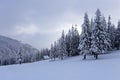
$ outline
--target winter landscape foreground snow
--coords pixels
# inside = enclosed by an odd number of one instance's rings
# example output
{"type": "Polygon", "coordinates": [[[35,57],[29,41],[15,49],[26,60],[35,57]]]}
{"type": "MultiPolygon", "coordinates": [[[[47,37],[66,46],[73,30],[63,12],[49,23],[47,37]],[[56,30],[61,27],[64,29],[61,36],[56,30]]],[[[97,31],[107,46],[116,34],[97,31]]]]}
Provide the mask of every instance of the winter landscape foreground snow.
{"type": "Polygon", "coordinates": [[[120,80],[120,51],[114,51],[109,54],[101,55],[100,55],[98,60],[94,60],[93,56],[88,56],[88,59],[86,60],[82,60],[82,57],[84,56],[78,56],[70,58],[68,58],[64,60],[59,60],[53,61],[47,60],[31,63],[13,65],[5,66],[0,66],[0,80],[120,80]]]}

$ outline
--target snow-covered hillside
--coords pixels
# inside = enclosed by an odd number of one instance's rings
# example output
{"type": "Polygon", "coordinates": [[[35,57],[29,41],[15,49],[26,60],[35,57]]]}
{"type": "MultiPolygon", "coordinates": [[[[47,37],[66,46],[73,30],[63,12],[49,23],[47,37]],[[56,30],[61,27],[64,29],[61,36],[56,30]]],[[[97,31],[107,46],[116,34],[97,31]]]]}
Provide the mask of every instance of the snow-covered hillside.
{"type": "Polygon", "coordinates": [[[27,44],[24,44],[16,40],[6,37],[0,35],[0,65],[14,64],[17,63],[20,57],[20,55],[24,63],[25,62],[35,61],[36,54],[40,53],[39,52],[38,50],[34,48],[27,44]],[[28,60],[25,60],[26,59],[28,60]]]}
{"type": "Polygon", "coordinates": [[[46,60],[38,62],[33,63],[21,64],[5,66],[1,66],[0,69],[0,79],[3,80],[120,80],[120,51],[114,51],[109,54],[101,55],[100,55],[98,60],[94,60],[93,56],[88,56],[88,59],[86,60],[82,60],[82,56],[80,56],[64,59],[66,60],[58,60],[54,61],[46,60]]]}

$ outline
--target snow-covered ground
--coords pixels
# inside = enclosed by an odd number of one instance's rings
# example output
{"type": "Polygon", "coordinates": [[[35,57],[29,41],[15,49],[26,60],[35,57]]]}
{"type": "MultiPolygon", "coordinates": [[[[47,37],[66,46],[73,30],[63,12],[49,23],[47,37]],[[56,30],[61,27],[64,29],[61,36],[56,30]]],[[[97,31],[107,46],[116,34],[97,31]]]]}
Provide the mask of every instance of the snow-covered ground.
{"type": "Polygon", "coordinates": [[[29,63],[20,65],[20,64],[15,65],[3,66],[0,67],[0,80],[120,80],[120,51],[113,51],[112,53],[105,55],[100,55],[98,60],[94,60],[93,56],[88,56],[90,57],[86,60],[82,60],[82,56],[72,57],[73,58],[68,58],[62,61],[60,60],[55,61],[51,61],[47,60],[33,63],[29,63]]]}

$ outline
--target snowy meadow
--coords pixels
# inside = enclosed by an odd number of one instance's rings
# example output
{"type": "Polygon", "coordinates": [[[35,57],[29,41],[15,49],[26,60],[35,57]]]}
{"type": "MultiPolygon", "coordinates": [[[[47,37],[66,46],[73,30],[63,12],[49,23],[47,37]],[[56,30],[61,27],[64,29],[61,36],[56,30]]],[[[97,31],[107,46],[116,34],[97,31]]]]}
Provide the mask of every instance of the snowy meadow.
{"type": "Polygon", "coordinates": [[[111,54],[100,55],[98,60],[94,60],[93,56],[89,56],[89,59],[83,61],[81,56],[71,57],[73,58],[68,58],[64,60],[61,61],[61,60],[54,61],[46,60],[38,62],[22,64],[13,65],[5,66],[0,67],[0,76],[2,80],[42,80],[40,79],[45,80],[120,80],[120,63],[119,65],[120,59],[120,51],[114,51],[110,53],[111,54]]]}

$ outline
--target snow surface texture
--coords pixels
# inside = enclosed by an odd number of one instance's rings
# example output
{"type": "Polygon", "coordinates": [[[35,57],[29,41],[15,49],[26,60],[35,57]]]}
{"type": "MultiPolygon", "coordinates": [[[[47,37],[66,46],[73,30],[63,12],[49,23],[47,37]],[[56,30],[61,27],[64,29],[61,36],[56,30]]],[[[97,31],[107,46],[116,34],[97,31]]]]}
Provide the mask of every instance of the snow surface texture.
{"type": "Polygon", "coordinates": [[[64,59],[66,60],[58,60],[54,61],[46,60],[38,62],[22,64],[21,65],[19,64],[15,65],[3,66],[0,67],[0,80],[120,80],[120,51],[114,51],[109,54],[101,55],[100,55],[98,60],[94,60],[93,56],[88,56],[87,58],[89,59],[85,60],[82,60],[82,57],[84,56],[80,56],[64,59]]]}

